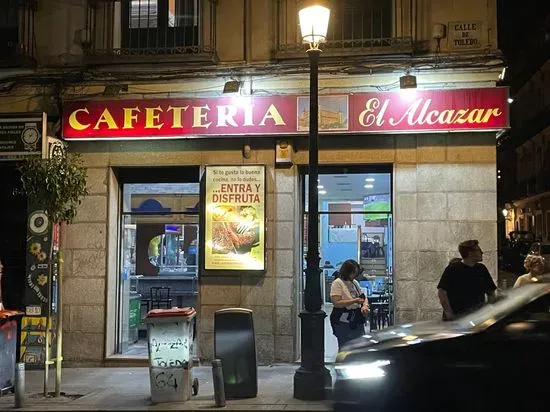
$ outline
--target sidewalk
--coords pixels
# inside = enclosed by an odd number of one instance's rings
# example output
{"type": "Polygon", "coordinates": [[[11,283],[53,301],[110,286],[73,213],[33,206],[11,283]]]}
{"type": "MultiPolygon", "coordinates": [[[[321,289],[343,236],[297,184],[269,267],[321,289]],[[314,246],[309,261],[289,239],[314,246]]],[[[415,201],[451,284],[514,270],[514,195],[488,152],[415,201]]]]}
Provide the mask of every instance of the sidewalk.
{"type": "MultiPolygon", "coordinates": [[[[62,392],[66,395],[58,398],[46,398],[42,397],[43,379],[43,371],[26,371],[26,390],[27,396],[24,411],[69,411],[158,410],[202,410],[261,411],[265,410],[278,411],[330,411],[331,406],[329,401],[319,401],[311,402],[301,401],[293,398],[293,377],[298,365],[274,365],[258,367],[258,397],[249,399],[227,400],[225,408],[215,408],[211,370],[210,366],[194,367],[194,376],[199,379],[199,393],[188,402],[180,403],[152,404],[150,398],[149,375],[148,368],[69,368],[63,370],[62,392]]],[[[13,393],[0,397],[0,410],[15,410],[13,393]]],[[[50,391],[54,390],[55,371],[52,371],[50,377],[50,391]]]]}

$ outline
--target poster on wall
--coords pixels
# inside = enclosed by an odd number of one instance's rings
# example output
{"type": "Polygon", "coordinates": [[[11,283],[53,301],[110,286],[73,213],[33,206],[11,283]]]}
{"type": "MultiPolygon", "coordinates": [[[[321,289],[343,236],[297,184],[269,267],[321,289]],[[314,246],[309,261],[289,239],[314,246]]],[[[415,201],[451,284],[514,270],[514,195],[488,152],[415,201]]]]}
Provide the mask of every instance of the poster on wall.
{"type": "Polygon", "coordinates": [[[265,165],[229,165],[227,166],[206,166],[205,173],[205,215],[204,270],[261,271],[265,270],[265,202],[266,196],[265,165]]]}
{"type": "MultiPolygon", "coordinates": [[[[20,344],[20,361],[25,363],[27,369],[39,369],[43,368],[46,357],[45,344],[46,346],[46,325],[49,319],[45,316],[24,316],[22,320],[20,344]]],[[[56,320],[52,317],[49,322],[50,350],[50,359],[55,358],[56,338],[56,320]]]]}
{"type": "MultiPolygon", "coordinates": [[[[57,270],[56,257],[59,246],[59,225],[53,225],[49,218],[44,210],[30,206],[30,211],[28,219],[25,291],[25,316],[22,321],[21,338],[21,353],[20,358],[28,368],[40,368],[44,367],[46,336],[46,325],[50,324],[50,346],[51,348],[56,337],[57,289],[57,270]],[[53,261],[50,260],[50,249],[53,249],[53,261]]],[[[51,357],[55,356],[54,351],[50,351],[51,357]]]]}

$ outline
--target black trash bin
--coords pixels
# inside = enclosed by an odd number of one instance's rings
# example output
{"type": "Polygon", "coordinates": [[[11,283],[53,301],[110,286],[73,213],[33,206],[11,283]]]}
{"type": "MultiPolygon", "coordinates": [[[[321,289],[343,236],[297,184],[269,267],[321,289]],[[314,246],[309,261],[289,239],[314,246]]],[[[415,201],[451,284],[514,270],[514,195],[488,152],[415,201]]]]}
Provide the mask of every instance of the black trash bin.
{"type": "Polygon", "coordinates": [[[256,397],[258,391],[255,337],[253,323],[252,310],[239,308],[216,310],[214,322],[214,357],[222,361],[225,392],[226,398],[249,398],[256,397]]]}
{"type": "Polygon", "coordinates": [[[19,343],[20,324],[23,313],[17,311],[5,310],[0,312],[0,392],[10,391],[14,391],[15,368],[16,367],[19,343]]]}

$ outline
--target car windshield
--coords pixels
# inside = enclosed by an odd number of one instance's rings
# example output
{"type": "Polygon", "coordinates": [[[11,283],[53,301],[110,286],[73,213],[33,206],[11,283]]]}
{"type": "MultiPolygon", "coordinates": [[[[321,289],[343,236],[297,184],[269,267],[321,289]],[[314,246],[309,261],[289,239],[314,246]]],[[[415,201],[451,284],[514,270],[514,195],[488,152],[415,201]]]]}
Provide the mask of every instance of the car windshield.
{"type": "Polygon", "coordinates": [[[534,300],[550,291],[550,284],[533,284],[523,286],[519,288],[503,291],[499,291],[497,302],[487,304],[478,310],[462,317],[453,322],[456,329],[466,331],[474,331],[486,328],[534,300]]]}

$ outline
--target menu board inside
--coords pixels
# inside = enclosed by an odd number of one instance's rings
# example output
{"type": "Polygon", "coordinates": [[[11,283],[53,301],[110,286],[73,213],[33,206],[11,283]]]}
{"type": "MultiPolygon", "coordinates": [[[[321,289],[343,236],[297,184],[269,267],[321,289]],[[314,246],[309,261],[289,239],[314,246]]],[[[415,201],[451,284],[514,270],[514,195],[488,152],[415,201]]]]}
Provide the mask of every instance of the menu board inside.
{"type": "Polygon", "coordinates": [[[205,238],[204,265],[207,270],[265,271],[265,165],[230,165],[228,166],[207,166],[205,172],[205,238]]]}

